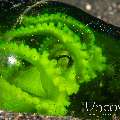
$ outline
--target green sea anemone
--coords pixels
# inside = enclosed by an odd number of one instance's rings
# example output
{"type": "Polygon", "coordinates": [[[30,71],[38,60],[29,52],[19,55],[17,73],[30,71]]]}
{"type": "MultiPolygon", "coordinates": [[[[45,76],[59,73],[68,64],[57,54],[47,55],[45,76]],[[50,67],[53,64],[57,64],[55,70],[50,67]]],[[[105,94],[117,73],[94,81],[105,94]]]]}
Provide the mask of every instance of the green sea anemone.
{"type": "Polygon", "coordinates": [[[0,108],[2,109],[14,111],[19,112],[36,112],[41,114],[54,115],[65,115],[67,111],[67,108],[70,104],[69,100],[69,96],[78,92],[82,83],[88,82],[92,80],[97,77],[98,73],[103,72],[106,67],[105,58],[102,54],[102,49],[96,45],[95,40],[94,34],[90,28],[79,21],[67,15],[62,13],[58,13],[50,14],[47,13],[36,16],[24,16],[22,23],[15,28],[8,31],[1,37],[0,44],[0,89],[1,93],[0,98],[0,108]]]}

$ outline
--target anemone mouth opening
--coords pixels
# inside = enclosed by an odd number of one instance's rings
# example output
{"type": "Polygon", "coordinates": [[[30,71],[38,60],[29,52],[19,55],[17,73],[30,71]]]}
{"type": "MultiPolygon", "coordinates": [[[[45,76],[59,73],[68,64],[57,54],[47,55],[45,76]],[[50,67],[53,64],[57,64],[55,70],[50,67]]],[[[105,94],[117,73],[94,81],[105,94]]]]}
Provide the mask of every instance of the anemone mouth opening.
{"type": "Polygon", "coordinates": [[[61,66],[66,66],[68,68],[72,66],[73,64],[73,60],[71,56],[65,55],[59,55],[53,58],[56,60],[57,60],[57,64],[60,68],[60,66],[63,67],[61,66]],[[64,65],[62,65],[62,64],[63,64],[64,65]]]}

